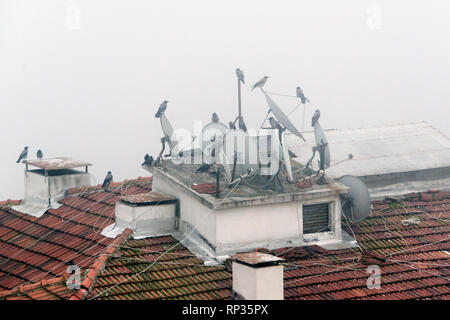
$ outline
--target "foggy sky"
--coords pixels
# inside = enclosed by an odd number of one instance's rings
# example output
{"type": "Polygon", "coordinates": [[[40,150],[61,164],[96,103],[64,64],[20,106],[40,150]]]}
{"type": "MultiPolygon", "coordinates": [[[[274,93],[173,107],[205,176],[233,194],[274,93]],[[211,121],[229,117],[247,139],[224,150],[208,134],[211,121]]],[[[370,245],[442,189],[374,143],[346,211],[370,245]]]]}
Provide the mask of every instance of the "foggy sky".
{"type": "MultiPolygon", "coordinates": [[[[192,130],[194,121],[208,122],[215,111],[224,123],[235,119],[237,111],[236,66],[245,72],[246,85],[243,91],[243,113],[248,127],[259,128],[268,108],[259,90],[250,91],[250,86],[264,75],[271,76],[266,85],[266,91],[295,95],[295,86],[300,85],[315,107],[321,110],[321,125],[326,128],[353,128],[426,121],[449,136],[450,100],[450,1],[398,1],[365,0],[343,1],[252,1],[248,0],[232,1],[186,1],[38,0],[0,0],[0,200],[23,197],[23,165],[14,163],[25,145],[30,146],[30,157],[34,159],[37,148],[42,148],[45,157],[66,156],[94,163],[91,170],[100,184],[109,169],[116,181],[149,174],[140,167],[146,152],[156,156],[160,149],[161,128],[154,114],[163,99],[169,100],[167,115],[173,126],[192,130]]],[[[273,97],[286,112],[297,103],[290,98],[273,97]]],[[[301,128],[301,109],[292,114],[293,122],[301,128]]],[[[308,106],[306,125],[308,131],[313,108],[308,106]]]]}

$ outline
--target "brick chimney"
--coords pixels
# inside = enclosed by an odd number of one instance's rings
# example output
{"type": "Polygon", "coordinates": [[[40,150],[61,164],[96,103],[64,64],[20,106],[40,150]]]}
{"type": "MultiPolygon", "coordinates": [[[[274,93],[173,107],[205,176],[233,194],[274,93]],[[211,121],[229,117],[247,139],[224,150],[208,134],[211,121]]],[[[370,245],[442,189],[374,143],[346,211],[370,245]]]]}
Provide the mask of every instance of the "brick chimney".
{"type": "Polygon", "coordinates": [[[283,267],[280,263],[283,259],[269,254],[258,252],[251,252],[247,253],[237,254],[231,257],[232,261],[232,284],[234,293],[239,297],[248,300],[283,300],[284,296],[283,279],[283,267]]]}

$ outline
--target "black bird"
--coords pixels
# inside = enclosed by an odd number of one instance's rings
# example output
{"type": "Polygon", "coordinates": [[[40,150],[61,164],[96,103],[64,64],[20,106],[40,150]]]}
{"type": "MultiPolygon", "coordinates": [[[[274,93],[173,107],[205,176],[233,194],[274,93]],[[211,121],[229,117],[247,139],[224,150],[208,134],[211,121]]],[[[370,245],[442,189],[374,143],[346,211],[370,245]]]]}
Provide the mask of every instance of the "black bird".
{"type": "Polygon", "coordinates": [[[210,164],[203,164],[195,171],[198,172],[208,172],[209,168],[210,168],[210,164]]]}
{"type": "Polygon", "coordinates": [[[236,74],[238,78],[238,80],[244,84],[245,83],[244,80],[244,75],[243,71],[238,68],[236,70],[236,74]]]}
{"type": "Polygon", "coordinates": [[[111,171],[108,171],[108,172],[103,182],[102,187],[102,188],[106,188],[109,187],[110,183],[113,181],[113,177],[111,171]]]}
{"type": "Polygon", "coordinates": [[[148,154],[146,154],[144,158],[144,164],[143,162],[142,167],[143,165],[147,165],[151,166],[152,165],[154,160],[153,157],[148,154]]]}
{"type": "Polygon", "coordinates": [[[236,128],[235,124],[231,121],[230,120],[229,125],[230,129],[235,130],[236,130],[236,128]]]}
{"type": "Polygon", "coordinates": [[[270,117],[269,120],[271,127],[274,129],[284,130],[284,128],[272,117],[270,117]]]}
{"type": "Polygon", "coordinates": [[[315,112],[312,118],[312,123],[311,125],[313,128],[320,117],[320,110],[316,109],[318,110],[315,110],[315,112]]]}
{"type": "Polygon", "coordinates": [[[212,115],[212,121],[213,123],[217,123],[219,122],[219,118],[217,114],[217,113],[214,112],[212,115]]]}
{"type": "Polygon", "coordinates": [[[43,157],[43,153],[40,149],[38,150],[36,155],[38,159],[42,159],[43,157]]]}
{"type": "Polygon", "coordinates": [[[26,160],[28,155],[28,146],[25,146],[20,155],[17,161],[15,162],[18,163],[22,160],[26,160]]]}
{"type": "Polygon", "coordinates": [[[303,92],[303,91],[300,87],[299,85],[296,89],[296,96],[301,99],[301,103],[304,104],[305,104],[306,100],[308,102],[310,102],[308,98],[307,99],[303,92]]]}
{"type": "Polygon", "coordinates": [[[159,107],[157,113],[155,114],[155,118],[159,118],[165,111],[167,109],[167,105],[168,101],[166,100],[164,100],[159,107]]]}

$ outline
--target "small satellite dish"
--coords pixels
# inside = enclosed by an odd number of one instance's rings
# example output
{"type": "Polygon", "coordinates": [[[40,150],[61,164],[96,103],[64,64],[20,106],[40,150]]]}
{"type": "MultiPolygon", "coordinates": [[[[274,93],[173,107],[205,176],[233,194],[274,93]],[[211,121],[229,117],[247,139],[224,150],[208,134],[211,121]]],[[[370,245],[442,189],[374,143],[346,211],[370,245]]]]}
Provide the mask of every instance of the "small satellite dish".
{"type": "Polygon", "coordinates": [[[178,141],[175,135],[174,136],[174,131],[172,126],[167,118],[163,112],[160,117],[160,119],[162,130],[164,134],[164,136],[170,148],[172,156],[173,155],[178,155],[178,141]]]}
{"type": "MultiPolygon", "coordinates": [[[[328,144],[328,142],[325,134],[318,120],[315,124],[314,128],[315,134],[315,140],[317,145],[322,144],[328,144]]],[[[328,145],[325,147],[324,156],[324,164],[325,168],[329,168],[330,166],[330,160],[331,162],[329,146],[328,145]]]]}
{"type": "MultiPolygon", "coordinates": [[[[229,166],[232,179],[246,174],[250,171],[254,172],[258,170],[258,161],[257,157],[258,147],[256,137],[250,137],[247,132],[238,129],[236,130],[229,130],[223,138],[223,151],[225,155],[223,162],[224,166],[229,166]]],[[[227,168],[223,171],[227,172],[227,168]]]]}
{"type": "Polygon", "coordinates": [[[263,91],[264,94],[269,107],[279,122],[289,131],[299,137],[303,140],[306,141],[302,135],[284,113],[268,95],[263,91]]]}
{"type": "Polygon", "coordinates": [[[203,158],[205,163],[212,163],[215,161],[211,155],[214,148],[216,148],[217,153],[217,143],[222,140],[225,134],[228,130],[228,127],[224,124],[219,122],[215,123],[216,122],[212,122],[204,126],[200,134],[201,147],[203,154],[203,158]]]}
{"type": "Polygon", "coordinates": [[[345,215],[349,220],[355,221],[359,221],[365,219],[369,214],[371,210],[371,205],[370,196],[367,188],[363,181],[360,179],[350,175],[346,175],[336,180],[339,182],[351,188],[348,193],[344,197],[342,204],[342,208],[345,215]]]}

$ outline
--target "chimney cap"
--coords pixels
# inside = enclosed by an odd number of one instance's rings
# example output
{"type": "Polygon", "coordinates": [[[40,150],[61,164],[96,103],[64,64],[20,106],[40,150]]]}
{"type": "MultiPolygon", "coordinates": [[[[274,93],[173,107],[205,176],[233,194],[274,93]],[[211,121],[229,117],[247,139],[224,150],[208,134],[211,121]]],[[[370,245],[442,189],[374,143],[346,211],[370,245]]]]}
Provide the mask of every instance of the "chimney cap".
{"type": "Polygon", "coordinates": [[[173,197],[164,193],[156,192],[150,192],[146,193],[123,196],[119,199],[123,202],[129,205],[137,206],[142,205],[148,205],[159,204],[172,203],[177,200],[173,197]]]}
{"type": "Polygon", "coordinates": [[[231,256],[231,260],[256,268],[261,267],[272,265],[278,265],[281,261],[285,261],[285,259],[270,254],[259,252],[249,252],[247,253],[242,253],[231,256]]]}
{"type": "Polygon", "coordinates": [[[66,157],[57,157],[59,158],[40,159],[32,160],[28,160],[22,161],[26,164],[46,170],[52,170],[71,169],[81,167],[85,167],[92,166],[92,164],[85,162],[66,157]]]}

